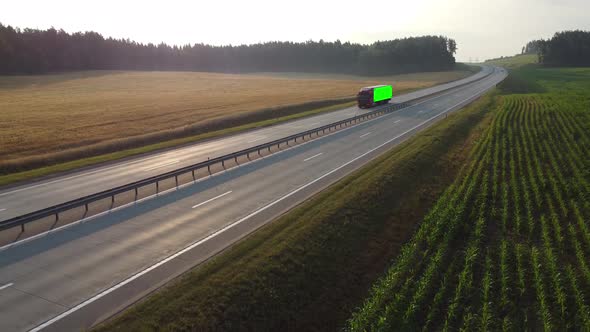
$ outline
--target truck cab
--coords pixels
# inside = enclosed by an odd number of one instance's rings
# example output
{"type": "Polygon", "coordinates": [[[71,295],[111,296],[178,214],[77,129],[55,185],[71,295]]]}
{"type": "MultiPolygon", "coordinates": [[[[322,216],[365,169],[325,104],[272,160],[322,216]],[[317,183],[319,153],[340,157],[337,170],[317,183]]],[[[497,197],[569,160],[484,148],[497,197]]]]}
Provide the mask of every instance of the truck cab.
{"type": "Polygon", "coordinates": [[[370,87],[364,87],[366,88],[361,88],[357,95],[357,103],[359,108],[371,107],[372,106],[373,98],[373,89],[370,87]]]}

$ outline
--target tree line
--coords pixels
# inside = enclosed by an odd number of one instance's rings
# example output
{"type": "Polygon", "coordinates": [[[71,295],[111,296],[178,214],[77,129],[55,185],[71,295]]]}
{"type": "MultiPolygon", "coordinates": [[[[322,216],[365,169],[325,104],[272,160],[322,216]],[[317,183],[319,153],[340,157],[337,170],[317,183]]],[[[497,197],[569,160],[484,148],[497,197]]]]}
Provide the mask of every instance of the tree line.
{"type": "Polygon", "coordinates": [[[529,42],[523,49],[522,54],[537,54],[539,58],[539,63],[548,66],[590,66],[590,31],[574,30],[576,31],[569,31],[557,32],[551,39],[545,40],[542,39],[529,42]]]}
{"type": "Polygon", "coordinates": [[[309,41],[300,43],[279,41],[235,46],[218,46],[199,44],[178,46],[164,44],[140,43],[126,39],[105,38],[97,32],[84,32],[70,33],[52,28],[46,30],[14,28],[0,24],[0,74],[33,74],[80,70],[172,70],[230,72],[291,71],[306,72],[327,72],[372,75],[390,74],[407,72],[447,70],[454,67],[457,47],[455,40],[442,36],[427,36],[381,41],[368,45],[346,42],[309,41]]]}
{"type": "Polygon", "coordinates": [[[524,46],[523,46],[521,54],[537,54],[540,52],[542,43],[545,42],[542,40],[534,40],[529,42],[524,46]]]}

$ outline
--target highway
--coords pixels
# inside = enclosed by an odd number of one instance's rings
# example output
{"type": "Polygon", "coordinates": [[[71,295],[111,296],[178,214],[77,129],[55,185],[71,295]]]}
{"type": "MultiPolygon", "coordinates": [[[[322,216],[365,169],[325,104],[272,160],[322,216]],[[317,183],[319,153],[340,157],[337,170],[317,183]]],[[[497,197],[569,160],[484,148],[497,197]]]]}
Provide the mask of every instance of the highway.
{"type": "MultiPolygon", "coordinates": [[[[24,185],[0,190],[0,221],[5,220],[61,203],[85,196],[186,166],[267,142],[357,115],[367,110],[360,110],[355,106],[341,110],[244,133],[228,137],[190,145],[147,156],[133,158],[99,167],[95,167],[24,185]]],[[[482,71],[464,79],[394,97],[391,103],[400,103],[476,79],[486,74],[489,67],[482,71]]]]}
{"type": "MultiPolygon", "coordinates": [[[[119,311],[175,277],[208,258],[394,146],[485,92],[505,78],[505,72],[496,68],[485,67],[494,73],[482,80],[431,98],[424,102],[348,128],[242,166],[234,168],[173,192],[9,248],[0,252],[0,331],[21,331],[26,330],[67,331],[87,328],[119,311]]],[[[195,163],[198,159],[239,149],[259,138],[253,145],[276,138],[350,116],[357,108],[344,110],[189,147],[168,151],[161,155],[121,163],[4,192],[0,198],[7,216],[81,195],[85,192],[99,190],[105,181],[107,187],[132,181],[134,177],[141,177],[179,167],[185,163],[195,163]],[[17,200],[26,198],[24,192],[35,196],[20,205],[17,200]],[[61,194],[52,193],[48,188],[56,188],[61,194]],[[45,200],[30,208],[27,204],[36,204],[37,199],[45,200]],[[66,195],[72,190],[72,197],[66,195]]]]}

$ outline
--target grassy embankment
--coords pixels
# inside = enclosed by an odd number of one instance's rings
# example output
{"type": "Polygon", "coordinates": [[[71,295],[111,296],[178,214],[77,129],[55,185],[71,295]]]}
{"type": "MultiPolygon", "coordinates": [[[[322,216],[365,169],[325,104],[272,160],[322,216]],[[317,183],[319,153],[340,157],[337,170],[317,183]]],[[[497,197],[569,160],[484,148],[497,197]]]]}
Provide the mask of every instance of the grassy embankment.
{"type": "Polygon", "coordinates": [[[513,70],[511,77],[499,88],[502,92],[490,126],[474,149],[474,156],[465,166],[457,180],[448,188],[423,220],[418,230],[380,281],[375,284],[372,294],[350,322],[349,328],[354,331],[377,330],[495,330],[516,331],[537,330],[590,330],[590,157],[590,69],[545,69],[534,66],[523,66],[513,70]]]}
{"type": "Polygon", "coordinates": [[[450,72],[422,73],[375,78],[332,75],[318,75],[293,78],[292,74],[258,75],[239,75],[184,72],[88,72],[35,76],[0,76],[0,175],[0,185],[174,146],[248,130],[352,105],[345,100],[354,95],[359,86],[388,82],[393,82],[396,94],[464,77],[471,73],[464,69],[450,72]]]}
{"type": "Polygon", "coordinates": [[[524,54],[522,55],[518,55],[510,57],[505,57],[505,58],[486,61],[485,64],[490,64],[503,67],[509,69],[513,69],[521,67],[526,65],[537,64],[538,62],[538,56],[535,54],[524,54]]]}
{"type": "Polygon", "coordinates": [[[97,329],[103,331],[158,330],[271,330],[320,331],[341,329],[355,308],[361,304],[371,285],[383,272],[415,229],[417,223],[443,190],[452,182],[456,173],[469,157],[471,148],[489,119],[487,111],[491,106],[492,96],[487,96],[468,108],[452,115],[377,159],[211,260],[180,278],[115,319],[97,329]]]}

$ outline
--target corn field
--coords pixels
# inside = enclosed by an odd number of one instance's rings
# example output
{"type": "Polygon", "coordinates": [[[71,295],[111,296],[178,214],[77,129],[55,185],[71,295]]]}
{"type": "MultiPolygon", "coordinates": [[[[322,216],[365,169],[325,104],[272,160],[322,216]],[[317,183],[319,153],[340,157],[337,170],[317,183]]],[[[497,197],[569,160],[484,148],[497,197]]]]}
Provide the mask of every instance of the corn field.
{"type": "Polygon", "coordinates": [[[439,199],[383,278],[374,285],[371,295],[349,321],[349,329],[354,331],[431,330],[454,331],[458,330],[509,331],[542,330],[549,331],[590,330],[590,113],[588,97],[573,99],[555,93],[500,96],[492,121],[472,151],[470,159],[454,182],[439,199]]]}

